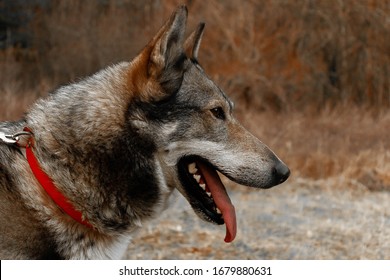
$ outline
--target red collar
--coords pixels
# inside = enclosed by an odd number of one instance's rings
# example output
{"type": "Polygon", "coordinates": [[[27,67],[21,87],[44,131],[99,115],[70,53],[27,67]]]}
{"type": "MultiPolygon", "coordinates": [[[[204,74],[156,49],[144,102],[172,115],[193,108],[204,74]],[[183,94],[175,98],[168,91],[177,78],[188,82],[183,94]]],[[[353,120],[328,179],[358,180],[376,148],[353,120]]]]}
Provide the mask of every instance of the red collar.
{"type": "MultiPolygon", "coordinates": [[[[88,220],[82,217],[82,213],[74,208],[74,207],[64,195],[60,191],[55,185],[52,180],[42,169],[33,151],[33,139],[34,138],[30,137],[25,148],[26,148],[26,154],[27,160],[34,175],[37,180],[41,185],[46,192],[57,205],[67,214],[79,223],[93,229],[93,227],[88,220]]],[[[32,132],[27,126],[24,131],[32,132]]]]}

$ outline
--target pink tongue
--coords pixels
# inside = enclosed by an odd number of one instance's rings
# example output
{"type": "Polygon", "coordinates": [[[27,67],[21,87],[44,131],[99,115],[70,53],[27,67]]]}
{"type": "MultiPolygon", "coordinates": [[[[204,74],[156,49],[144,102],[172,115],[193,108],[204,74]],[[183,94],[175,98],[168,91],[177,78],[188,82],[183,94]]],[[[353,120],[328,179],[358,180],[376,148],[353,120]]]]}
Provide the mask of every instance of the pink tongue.
{"type": "Polygon", "coordinates": [[[228,243],[233,241],[235,239],[237,230],[236,218],[235,209],[228,195],[224,186],[215,170],[200,162],[197,162],[197,166],[198,166],[206,182],[207,187],[208,187],[217,206],[221,210],[223,218],[225,222],[226,226],[226,235],[224,241],[228,243]]]}

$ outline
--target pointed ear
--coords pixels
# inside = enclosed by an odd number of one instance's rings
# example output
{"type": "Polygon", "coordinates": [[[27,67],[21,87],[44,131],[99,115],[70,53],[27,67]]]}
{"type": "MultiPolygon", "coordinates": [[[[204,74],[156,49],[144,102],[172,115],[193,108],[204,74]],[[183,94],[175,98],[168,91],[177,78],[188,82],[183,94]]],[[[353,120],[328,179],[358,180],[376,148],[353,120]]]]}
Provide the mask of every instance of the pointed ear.
{"type": "Polygon", "coordinates": [[[202,38],[204,31],[205,23],[201,22],[202,23],[199,23],[195,31],[193,31],[189,37],[185,40],[184,46],[187,56],[191,59],[197,61],[198,59],[198,53],[202,38]]]}
{"type": "Polygon", "coordinates": [[[184,54],[183,44],[184,42],[184,37],[188,12],[186,6],[181,6],[174,12],[170,18],[160,30],[152,42],[153,46],[149,61],[148,70],[149,75],[155,78],[160,78],[164,71],[168,70],[172,67],[179,66],[178,63],[182,62],[184,54]]]}
{"type": "Polygon", "coordinates": [[[187,16],[187,7],[181,6],[175,11],[167,22],[162,26],[158,32],[148,44],[132,62],[128,72],[127,85],[129,91],[133,93],[141,100],[147,102],[159,101],[178,91],[181,85],[184,73],[184,68],[186,57],[183,46],[187,16]]]}

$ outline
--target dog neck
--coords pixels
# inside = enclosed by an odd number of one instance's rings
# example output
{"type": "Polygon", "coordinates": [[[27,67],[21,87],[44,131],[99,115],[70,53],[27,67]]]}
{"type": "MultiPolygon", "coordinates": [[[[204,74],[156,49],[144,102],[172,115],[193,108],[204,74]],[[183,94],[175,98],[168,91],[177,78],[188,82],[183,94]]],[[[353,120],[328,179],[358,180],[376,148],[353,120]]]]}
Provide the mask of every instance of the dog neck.
{"type": "Polygon", "coordinates": [[[42,169],[33,151],[33,147],[34,141],[31,130],[28,128],[24,128],[25,131],[31,132],[31,137],[27,141],[27,143],[25,147],[26,151],[26,157],[32,172],[37,180],[45,191],[51,198],[65,213],[71,217],[76,221],[81,224],[90,228],[94,228],[93,227],[80,211],[77,210],[69,201],[59,190],[55,185],[53,181],[42,169]]]}

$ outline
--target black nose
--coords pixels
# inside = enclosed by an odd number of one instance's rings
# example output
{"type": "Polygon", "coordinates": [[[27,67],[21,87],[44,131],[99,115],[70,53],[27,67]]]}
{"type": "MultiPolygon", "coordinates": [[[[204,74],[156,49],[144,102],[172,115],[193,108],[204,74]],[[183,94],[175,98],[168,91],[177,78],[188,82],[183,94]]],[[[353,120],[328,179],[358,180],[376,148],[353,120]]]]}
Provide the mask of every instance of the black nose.
{"type": "Polygon", "coordinates": [[[284,163],[280,162],[274,167],[274,171],[275,181],[278,183],[276,184],[280,184],[287,180],[290,174],[290,170],[289,169],[284,163]]]}

